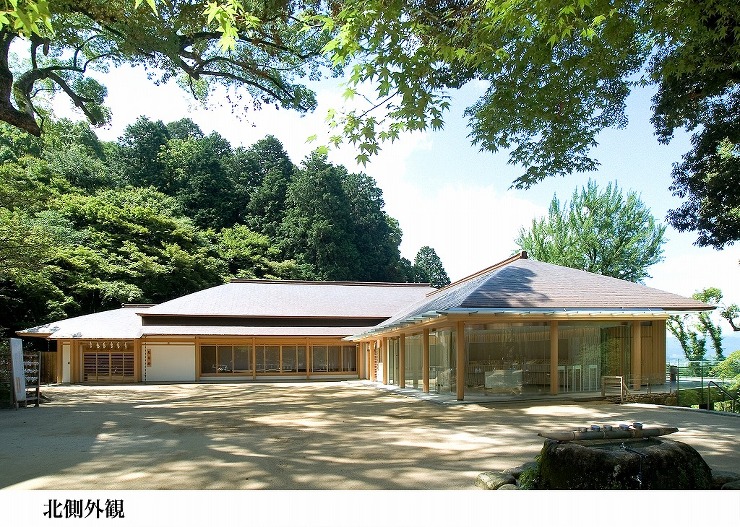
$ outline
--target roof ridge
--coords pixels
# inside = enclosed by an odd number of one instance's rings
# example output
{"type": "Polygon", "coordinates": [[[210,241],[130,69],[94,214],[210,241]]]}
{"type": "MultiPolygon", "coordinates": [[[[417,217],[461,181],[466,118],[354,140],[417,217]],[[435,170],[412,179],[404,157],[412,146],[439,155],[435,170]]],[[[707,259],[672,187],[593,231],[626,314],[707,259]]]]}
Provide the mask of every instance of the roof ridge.
{"type": "Polygon", "coordinates": [[[431,283],[401,282],[381,282],[359,281],[346,281],[306,280],[302,280],[262,279],[251,279],[233,278],[227,283],[253,283],[290,285],[335,285],[358,286],[398,287],[431,287],[431,283]]]}
{"type": "Polygon", "coordinates": [[[499,268],[503,267],[520,259],[528,259],[528,255],[526,251],[521,251],[513,255],[506,259],[477,272],[460,279],[434,291],[429,293],[427,297],[433,296],[440,292],[444,291],[481,276],[499,268]]]}

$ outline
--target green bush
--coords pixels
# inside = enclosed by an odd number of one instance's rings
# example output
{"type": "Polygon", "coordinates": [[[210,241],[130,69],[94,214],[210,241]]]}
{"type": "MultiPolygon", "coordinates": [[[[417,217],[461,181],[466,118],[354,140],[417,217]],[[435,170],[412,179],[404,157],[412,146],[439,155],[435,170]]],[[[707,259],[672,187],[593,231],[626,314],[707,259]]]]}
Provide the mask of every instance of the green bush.
{"type": "Polygon", "coordinates": [[[730,354],[727,358],[720,362],[712,368],[711,375],[721,379],[729,384],[735,390],[740,384],[740,349],[730,354]]]}
{"type": "Polygon", "coordinates": [[[697,388],[691,388],[693,389],[679,390],[678,396],[678,405],[685,407],[697,406],[702,402],[702,398],[701,389],[697,388]]]}

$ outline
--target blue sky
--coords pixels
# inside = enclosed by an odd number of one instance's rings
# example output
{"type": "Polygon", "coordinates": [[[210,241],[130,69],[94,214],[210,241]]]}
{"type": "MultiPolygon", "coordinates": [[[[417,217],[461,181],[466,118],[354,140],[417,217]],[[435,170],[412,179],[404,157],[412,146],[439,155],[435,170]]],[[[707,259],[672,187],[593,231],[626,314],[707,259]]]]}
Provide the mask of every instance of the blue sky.
{"type": "MultiPolygon", "coordinates": [[[[508,257],[515,248],[514,239],[519,229],[545,213],[554,193],[562,200],[568,199],[575,188],[583,186],[590,177],[602,185],[615,180],[623,190],[637,191],[658,220],[664,222],[667,211],[681,203],[669,192],[671,166],[689,149],[690,135],[680,132],[668,146],[657,143],[650,120],[650,90],[640,89],[628,100],[629,125],[625,129],[604,131],[593,154],[602,164],[597,172],[549,179],[528,190],[509,190],[510,184],[522,169],[507,164],[507,153],[482,153],[470,143],[463,111],[484,88],[475,83],[454,94],[444,131],[408,134],[387,147],[364,168],[354,164],[355,151],[346,146],[330,153],[330,160],[374,177],[384,193],[387,213],[399,220],[404,235],[401,250],[411,260],[422,245],[434,246],[453,281],[508,257]]],[[[319,108],[307,116],[271,108],[234,115],[223,94],[212,99],[208,110],[194,104],[191,98],[174,85],[154,86],[143,70],[125,66],[103,76],[109,91],[108,101],[114,116],[110,126],[97,131],[101,138],[114,141],[140,114],[167,122],[189,116],[207,133],[215,130],[235,145],[249,145],[270,133],[280,139],[294,162],[298,163],[317,145],[305,142],[312,133],[326,138],[325,111],[342,106],[341,90],[333,79],[317,85],[319,108]]],[[[740,303],[740,245],[731,246],[722,251],[695,246],[693,233],[680,233],[668,227],[664,261],[650,268],[649,286],[688,296],[706,286],[720,287],[728,302],[740,303]]],[[[59,114],[70,114],[59,103],[59,114]]]]}

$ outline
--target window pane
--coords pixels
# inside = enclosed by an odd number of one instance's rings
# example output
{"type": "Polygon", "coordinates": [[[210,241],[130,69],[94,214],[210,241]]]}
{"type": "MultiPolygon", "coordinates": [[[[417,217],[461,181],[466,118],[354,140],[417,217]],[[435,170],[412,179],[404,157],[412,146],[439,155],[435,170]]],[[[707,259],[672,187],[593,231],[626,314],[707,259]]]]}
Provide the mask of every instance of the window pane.
{"type": "Polygon", "coordinates": [[[327,357],[327,346],[312,346],[312,371],[319,372],[323,372],[328,371],[327,368],[328,364],[327,357]]]}
{"type": "Polygon", "coordinates": [[[356,371],[356,360],[357,354],[355,346],[343,346],[343,371],[353,372],[356,371]]]}
{"type": "Polygon", "coordinates": [[[422,335],[415,335],[406,337],[405,350],[406,354],[405,361],[405,375],[406,387],[420,388],[423,384],[422,367],[422,335]]]}
{"type": "Polygon", "coordinates": [[[341,346],[328,346],[328,371],[335,372],[341,371],[341,346]]]}
{"type": "Polygon", "coordinates": [[[238,373],[251,373],[251,346],[234,346],[234,371],[238,373]]]}
{"type": "Polygon", "coordinates": [[[306,372],[306,346],[297,346],[297,372],[306,372]]]}
{"type": "Polygon", "coordinates": [[[296,346],[282,346],[282,372],[296,372],[296,346]]]}
{"type": "Polygon", "coordinates": [[[232,373],[234,368],[233,367],[233,361],[232,346],[217,346],[217,355],[218,373],[232,373]]]}
{"type": "Polygon", "coordinates": [[[216,373],[216,346],[201,346],[201,373],[204,374],[216,373]]]}
{"type": "Polygon", "coordinates": [[[265,346],[265,372],[280,372],[280,346],[265,346]]]}
{"type": "Polygon", "coordinates": [[[258,345],[256,348],[256,372],[265,372],[265,358],[264,360],[265,350],[266,346],[262,345],[258,345]]]}

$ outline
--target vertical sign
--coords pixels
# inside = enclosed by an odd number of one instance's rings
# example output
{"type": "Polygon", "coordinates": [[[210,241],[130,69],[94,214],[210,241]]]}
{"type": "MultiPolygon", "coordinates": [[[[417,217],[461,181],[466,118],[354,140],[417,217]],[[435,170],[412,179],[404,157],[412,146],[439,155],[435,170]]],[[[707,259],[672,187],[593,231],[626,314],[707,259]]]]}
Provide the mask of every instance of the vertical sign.
{"type": "Polygon", "coordinates": [[[23,351],[22,340],[18,338],[11,338],[10,341],[11,356],[12,372],[14,391],[14,398],[17,408],[17,403],[26,401],[26,388],[23,351]]]}

